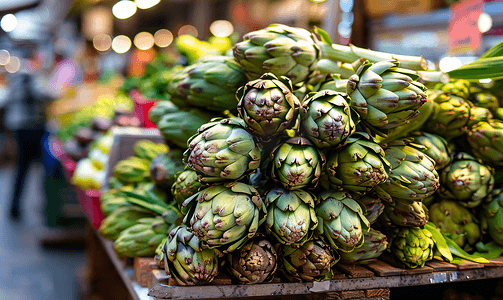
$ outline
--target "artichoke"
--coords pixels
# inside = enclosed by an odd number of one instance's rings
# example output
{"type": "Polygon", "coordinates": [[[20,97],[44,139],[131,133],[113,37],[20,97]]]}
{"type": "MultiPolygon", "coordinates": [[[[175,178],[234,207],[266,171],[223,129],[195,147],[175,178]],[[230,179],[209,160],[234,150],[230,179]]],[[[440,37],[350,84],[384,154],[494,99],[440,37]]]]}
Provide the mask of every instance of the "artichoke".
{"type": "Polygon", "coordinates": [[[473,104],[478,107],[480,107],[488,109],[491,113],[495,113],[499,107],[499,103],[498,98],[497,98],[493,95],[489,93],[478,93],[471,99],[473,104]]]}
{"type": "Polygon", "coordinates": [[[414,139],[413,143],[409,144],[411,146],[422,152],[432,159],[435,163],[435,169],[438,170],[442,169],[450,163],[452,159],[449,154],[450,153],[447,141],[441,137],[437,135],[425,132],[416,132],[411,134],[414,139]],[[415,147],[416,143],[423,147],[415,147]]]}
{"type": "Polygon", "coordinates": [[[237,102],[235,96],[236,90],[246,83],[246,77],[243,70],[233,58],[224,56],[209,56],[202,58],[196,63],[185,68],[173,75],[172,79],[169,83],[167,90],[171,96],[171,100],[176,106],[183,107],[189,105],[216,111],[232,110],[236,108],[237,102]]]}
{"type": "Polygon", "coordinates": [[[415,71],[399,68],[399,63],[395,61],[382,61],[377,63],[365,62],[358,68],[357,73],[349,78],[347,88],[347,92],[352,100],[351,105],[359,114],[363,125],[369,132],[385,137],[391,129],[405,125],[419,114],[418,109],[427,101],[426,88],[420,83],[416,81],[420,77],[415,71]]]}
{"type": "Polygon", "coordinates": [[[171,190],[173,197],[178,205],[180,205],[188,198],[198,192],[199,188],[203,185],[197,180],[197,173],[191,169],[187,170],[181,171],[175,174],[175,181],[172,186],[171,190]]]}
{"type": "Polygon", "coordinates": [[[372,138],[369,134],[361,132],[356,132],[347,139],[347,144],[338,151],[330,152],[327,161],[326,171],[330,187],[336,189],[345,189],[356,193],[363,194],[371,190],[377,185],[387,180],[389,168],[389,163],[384,157],[385,155],[383,150],[372,138]]]}
{"type": "Polygon", "coordinates": [[[476,125],[480,122],[487,122],[492,119],[493,119],[493,115],[488,109],[481,107],[474,107],[470,108],[470,117],[467,126],[469,128],[468,135],[471,131],[472,127],[476,125]]]}
{"type": "Polygon", "coordinates": [[[190,232],[186,226],[182,225],[175,228],[170,232],[164,247],[165,256],[164,259],[164,266],[166,273],[173,277],[181,285],[200,285],[210,283],[218,273],[218,259],[216,251],[212,249],[203,249],[201,244],[197,236],[190,232]]]}
{"type": "Polygon", "coordinates": [[[316,197],[307,192],[300,190],[289,191],[282,188],[275,188],[267,193],[264,200],[267,207],[267,212],[266,227],[267,233],[275,237],[278,242],[288,245],[301,245],[311,237],[312,231],[316,228],[318,221],[314,210],[316,197]]]}
{"type": "Polygon", "coordinates": [[[300,113],[301,118],[300,125],[301,134],[306,137],[320,149],[332,147],[330,148],[334,149],[341,147],[349,136],[355,132],[355,122],[353,119],[349,105],[351,99],[345,94],[329,90],[324,90],[316,93],[310,93],[308,97],[304,100],[300,113]]]}
{"type": "Polygon", "coordinates": [[[368,231],[370,226],[369,222],[364,215],[362,208],[358,202],[352,199],[349,194],[341,191],[328,190],[323,192],[318,196],[319,202],[316,206],[315,210],[318,218],[318,225],[316,230],[318,234],[326,239],[334,250],[339,250],[343,252],[350,252],[357,248],[361,247],[364,241],[363,232],[368,231]]]}
{"type": "Polygon", "coordinates": [[[469,99],[470,95],[470,82],[467,80],[461,79],[460,79],[444,84],[440,84],[440,83],[435,86],[435,89],[440,90],[443,92],[457,96],[465,99],[469,99]]]}
{"type": "Polygon", "coordinates": [[[435,90],[428,90],[428,96],[435,104],[433,111],[428,120],[424,124],[424,131],[430,132],[439,135],[448,141],[454,138],[464,134],[467,130],[468,123],[470,119],[470,111],[472,104],[462,98],[452,95],[447,94],[441,91],[435,90]]]}
{"type": "Polygon", "coordinates": [[[365,206],[366,211],[365,216],[369,222],[371,224],[375,223],[380,215],[381,215],[384,209],[384,205],[379,197],[373,193],[369,194],[366,194],[363,196],[354,200],[358,201],[361,205],[365,206]]]}
{"type": "Polygon", "coordinates": [[[253,284],[271,281],[277,269],[277,257],[276,250],[268,240],[261,237],[257,237],[251,240],[250,240],[238,250],[234,251],[233,253],[227,254],[228,269],[232,277],[240,283],[253,284]]]}
{"type": "Polygon", "coordinates": [[[167,100],[162,100],[164,101],[159,101],[156,105],[149,110],[148,115],[149,120],[156,124],[157,124],[164,115],[175,112],[179,110],[171,101],[167,100]]]}
{"type": "Polygon", "coordinates": [[[407,268],[419,268],[424,267],[425,263],[433,259],[434,252],[433,249],[435,244],[431,234],[428,230],[417,227],[402,227],[394,229],[394,230],[391,236],[392,237],[388,248],[396,262],[407,268]]]}
{"type": "Polygon", "coordinates": [[[476,220],[472,213],[467,209],[460,205],[455,201],[443,199],[439,202],[435,203],[430,206],[429,215],[429,221],[435,224],[438,229],[443,233],[450,234],[453,241],[461,247],[470,250],[470,246],[475,244],[479,240],[481,233],[476,220]]]}
{"type": "Polygon", "coordinates": [[[288,280],[293,281],[305,281],[309,282],[314,281],[320,281],[330,279],[333,275],[331,268],[339,261],[339,255],[321,240],[317,239],[307,242],[298,248],[286,245],[279,246],[279,252],[281,268],[288,280]]]}
{"type": "Polygon", "coordinates": [[[492,120],[488,122],[480,122],[471,128],[467,135],[468,142],[471,146],[473,155],[489,164],[499,165],[503,165],[503,122],[496,120],[492,120]]]}
{"type": "Polygon", "coordinates": [[[144,218],[137,220],[135,225],[121,232],[120,234],[114,243],[114,248],[119,257],[127,256],[128,257],[135,257],[154,256],[156,249],[163,239],[165,239],[171,229],[175,227],[174,224],[168,224],[162,217],[157,217],[155,218],[144,218]]]}
{"type": "Polygon", "coordinates": [[[226,119],[214,119],[213,122],[202,125],[198,130],[196,134],[187,141],[188,148],[184,154],[184,162],[199,174],[199,179],[204,182],[215,182],[227,180],[236,180],[241,178],[255,170],[259,167],[261,158],[260,151],[255,142],[252,135],[244,129],[243,120],[236,118],[230,118],[226,119]]]}
{"type": "MultiPolygon", "coordinates": [[[[385,145],[385,157],[389,162],[391,166],[391,170],[387,181],[377,186],[376,189],[377,194],[384,200],[391,201],[395,198],[414,200],[420,201],[420,199],[430,196],[436,191],[439,186],[439,177],[435,167],[435,163],[432,159],[422,152],[408,145],[412,139],[400,139],[385,145]]],[[[420,148],[420,145],[415,146],[420,148]]]]}
{"type": "Polygon", "coordinates": [[[115,241],[122,232],[130,227],[134,226],[139,219],[146,218],[154,217],[155,215],[152,211],[139,207],[135,205],[128,205],[126,206],[120,207],[110,213],[102,222],[99,229],[100,234],[105,238],[110,240],[115,241]]]}
{"type": "Polygon", "coordinates": [[[164,248],[166,242],[168,238],[166,235],[166,238],[163,239],[156,249],[154,259],[156,263],[159,268],[164,269],[164,259],[165,255],[164,248]]]}
{"type": "Polygon", "coordinates": [[[159,187],[168,190],[173,184],[175,180],[175,174],[178,172],[183,170],[185,166],[182,161],[182,153],[179,149],[175,149],[168,152],[169,153],[160,154],[152,160],[149,170],[150,172],[150,177],[155,183],[159,187]]]}
{"type": "Polygon", "coordinates": [[[340,263],[349,264],[353,264],[357,263],[363,265],[369,264],[374,261],[386,250],[388,243],[386,236],[380,232],[376,230],[371,228],[368,232],[364,232],[364,242],[361,248],[356,249],[348,253],[340,252],[340,263]]]}
{"type": "Polygon", "coordinates": [[[482,206],[481,213],[481,228],[484,233],[488,233],[491,238],[498,244],[503,245],[503,193],[501,193],[501,189],[496,189],[492,191],[486,203],[482,206]]]}
{"type": "Polygon", "coordinates": [[[295,125],[299,111],[300,103],[296,96],[292,92],[293,88],[289,79],[285,77],[277,77],[270,73],[266,73],[256,80],[249,82],[237,92],[240,99],[237,107],[239,114],[246,124],[249,131],[264,140],[270,140],[276,136],[291,128],[295,125]]]}
{"type": "Polygon", "coordinates": [[[169,151],[170,150],[168,146],[161,143],[155,143],[149,140],[141,140],[137,142],[136,142],[134,146],[133,147],[133,152],[135,156],[146,160],[151,161],[156,157],[161,154],[163,154],[169,151]]]}
{"type": "Polygon", "coordinates": [[[407,199],[393,198],[392,202],[387,202],[384,204],[385,206],[383,213],[380,217],[381,222],[385,225],[389,227],[399,226],[418,227],[425,225],[428,221],[428,210],[421,200],[413,199],[407,199]]]}
{"type": "Polygon", "coordinates": [[[164,115],[160,119],[156,124],[161,134],[168,144],[173,144],[184,149],[187,147],[187,140],[196,133],[198,128],[211,120],[214,116],[211,114],[195,108],[171,112],[164,115]]]}
{"type": "Polygon", "coordinates": [[[494,185],[493,171],[490,167],[477,160],[473,157],[465,153],[459,153],[454,157],[454,161],[448,166],[442,170],[440,177],[440,184],[439,195],[445,198],[455,200],[460,204],[466,207],[471,208],[478,206],[482,201],[491,191],[494,185]]]}
{"type": "Polygon", "coordinates": [[[319,48],[318,43],[313,34],[304,29],[291,27],[278,24],[274,24],[264,29],[247,33],[243,37],[243,41],[234,45],[233,50],[234,56],[245,71],[249,79],[252,80],[259,78],[262,74],[269,72],[277,76],[286,76],[295,84],[304,81],[309,78],[316,69],[316,64],[321,54],[319,48]]]}
{"type": "Polygon", "coordinates": [[[305,138],[299,137],[293,137],[277,147],[272,154],[272,167],[271,176],[273,180],[283,185],[284,188],[290,190],[300,189],[309,185],[315,187],[320,177],[321,171],[325,162],[325,157],[310,141],[305,138]]]}
{"type": "Polygon", "coordinates": [[[205,189],[185,200],[182,205],[182,213],[186,214],[183,222],[189,226],[193,232],[201,241],[206,243],[211,248],[222,248],[224,253],[227,253],[237,249],[256,234],[259,226],[265,221],[266,211],[266,207],[263,203],[260,195],[255,188],[246,184],[236,182],[219,185],[215,185],[205,189]]]}
{"type": "Polygon", "coordinates": [[[114,166],[113,171],[114,176],[119,180],[124,183],[139,183],[150,177],[149,173],[149,169],[150,161],[133,156],[128,158],[120,161],[114,166]]]}

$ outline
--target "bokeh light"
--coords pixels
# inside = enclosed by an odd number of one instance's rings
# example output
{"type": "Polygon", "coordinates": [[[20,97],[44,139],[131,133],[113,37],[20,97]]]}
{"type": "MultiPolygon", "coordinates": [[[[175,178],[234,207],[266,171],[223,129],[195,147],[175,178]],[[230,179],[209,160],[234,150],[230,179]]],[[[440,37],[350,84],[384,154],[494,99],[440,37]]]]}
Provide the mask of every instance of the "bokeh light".
{"type": "Polygon", "coordinates": [[[16,28],[17,24],[17,18],[12,14],[5,14],[0,21],[0,25],[2,29],[6,32],[10,32],[14,30],[16,28]]]}
{"type": "Polygon", "coordinates": [[[173,35],[169,30],[165,29],[159,29],[154,35],[154,41],[157,46],[163,48],[163,47],[167,47],[172,43],[173,39],[173,35]]]}
{"type": "Polygon", "coordinates": [[[478,26],[479,30],[481,33],[485,33],[489,31],[491,28],[493,23],[492,19],[490,15],[486,13],[481,13],[478,20],[478,26]]]}
{"type": "Polygon", "coordinates": [[[458,68],[462,66],[462,63],[460,59],[455,57],[447,57],[449,56],[442,58],[439,63],[439,65],[440,71],[444,72],[448,72],[458,68]]]}
{"type": "Polygon", "coordinates": [[[183,25],[178,31],[178,35],[185,35],[183,34],[191,35],[197,38],[198,34],[198,32],[196,28],[194,26],[190,25],[183,25]]]}
{"type": "Polygon", "coordinates": [[[112,7],[112,12],[115,17],[119,19],[126,19],[132,16],[136,13],[137,7],[137,6],[134,2],[126,0],[122,0],[118,2],[112,7]]]}
{"type": "Polygon", "coordinates": [[[227,37],[231,35],[234,31],[234,28],[231,22],[224,20],[215,20],[210,26],[210,31],[214,36],[219,37],[227,37]]]}
{"type": "Polygon", "coordinates": [[[135,36],[134,40],[134,44],[138,49],[142,50],[146,50],[151,48],[154,44],[154,38],[152,34],[147,32],[140,32],[135,36]]]}
{"type": "Polygon", "coordinates": [[[119,35],[114,38],[111,45],[112,48],[115,52],[120,54],[125,53],[131,48],[132,43],[129,37],[128,37],[124,35],[119,35]]]}
{"type": "Polygon", "coordinates": [[[19,58],[15,56],[11,56],[8,63],[5,66],[6,71],[10,73],[15,73],[20,70],[21,63],[19,58]]]}
{"type": "Polygon", "coordinates": [[[152,7],[156,5],[161,1],[159,0],[134,0],[138,8],[143,9],[147,9],[152,7]]]}
{"type": "Polygon", "coordinates": [[[10,58],[10,53],[6,50],[0,50],[0,65],[5,65],[9,62],[10,58]]]}
{"type": "Polygon", "coordinates": [[[93,37],[93,45],[97,51],[105,51],[109,50],[111,46],[112,40],[110,36],[106,34],[99,34],[93,37]]]}

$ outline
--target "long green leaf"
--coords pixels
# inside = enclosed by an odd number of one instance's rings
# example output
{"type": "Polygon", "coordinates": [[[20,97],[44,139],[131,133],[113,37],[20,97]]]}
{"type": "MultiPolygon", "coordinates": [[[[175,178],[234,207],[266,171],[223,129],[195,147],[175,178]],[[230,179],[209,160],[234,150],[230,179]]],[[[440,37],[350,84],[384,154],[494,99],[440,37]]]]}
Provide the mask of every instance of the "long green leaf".
{"type": "Polygon", "coordinates": [[[487,58],[492,57],[503,56],[503,41],[499,43],[485,52],[480,58],[487,58]]]}
{"type": "Polygon", "coordinates": [[[133,192],[125,191],[120,193],[121,195],[125,197],[128,202],[135,204],[142,207],[153,211],[161,215],[172,208],[169,205],[159,200],[139,194],[133,192]]]}
{"type": "Polygon", "coordinates": [[[503,56],[496,57],[481,58],[471,63],[462,66],[456,69],[449,72],[448,73],[451,79],[458,79],[477,80],[490,78],[491,79],[498,79],[503,78],[503,56]]]}
{"type": "Polygon", "coordinates": [[[451,239],[444,236],[445,239],[449,248],[449,249],[454,256],[475,262],[480,263],[488,263],[488,260],[482,257],[475,255],[468,254],[467,252],[462,249],[451,239]]]}
{"type": "Polygon", "coordinates": [[[475,255],[486,258],[487,259],[494,259],[502,255],[503,253],[503,246],[498,244],[493,241],[490,242],[484,245],[481,241],[476,244],[476,247],[479,252],[475,252],[474,255],[475,255]]]}
{"type": "Polygon", "coordinates": [[[440,231],[436,228],[434,224],[430,222],[429,221],[426,225],[425,223],[424,229],[428,230],[431,233],[437,249],[441,255],[446,261],[450,262],[454,259],[453,258],[451,251],[450,251],[447,243],[446,240],[440,231]]]}

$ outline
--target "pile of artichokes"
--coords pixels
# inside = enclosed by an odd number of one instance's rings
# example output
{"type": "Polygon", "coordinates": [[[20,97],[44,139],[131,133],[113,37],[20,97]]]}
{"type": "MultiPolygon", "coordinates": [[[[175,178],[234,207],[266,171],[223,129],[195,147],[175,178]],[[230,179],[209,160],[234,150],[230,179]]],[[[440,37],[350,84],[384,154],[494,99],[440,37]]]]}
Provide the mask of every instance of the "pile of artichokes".
{"type": "MultiPolygon", "coordinates": [[[[184,170],[174,176],[169,205],[174,206],[183,216],[183,223],[172,229],[163,246],[158,245],[156,257],[162,257],[165,270],[182,285],[208,284],[221,272],[226,272],[238,283],[259,283],[269,281],[277,274],[291,281],[318,281],[332,278],[336,263],[355,264],[370,264],[387,250],[397,265],[407,268],[423,267],[440,247],[438,243],[439,236],[455,243],[463,251],[472,251],[481,243],[492,240],[503,245],[503,204],[496,175],[503,162],[503,121],[496,119],[499,101],[490,91],[464,80],[441,84],[419,82],[426,63],[422,58],[393,55],[333,44],[323,31],[317,29],[318,36],[306,30],[282,25],[272,25],[264,29],[248,33],[233,49],[234,57],[206,57],[180,71],[170,82],[167,89],[177,108],[168,107],[165,114],[156,119],[168,143],[180,145],[185,137],[184,170]],[[217,112],[210,121],[208,110],[217,112]]],[[[151,225],[142,211],[136,213],[141,226],[151,225]]],[[[159,114],[163,103],[153,109],[159,114]]],[[[135,202],[146,201],[137,195],[135,202]]]]}

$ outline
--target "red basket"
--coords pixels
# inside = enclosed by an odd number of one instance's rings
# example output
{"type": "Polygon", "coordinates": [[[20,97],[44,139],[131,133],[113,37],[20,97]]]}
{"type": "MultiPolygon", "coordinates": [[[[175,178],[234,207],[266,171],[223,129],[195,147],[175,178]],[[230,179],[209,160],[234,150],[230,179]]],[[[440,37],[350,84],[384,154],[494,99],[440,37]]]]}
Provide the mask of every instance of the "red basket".
{"type": "Polygon", "coordinates": [[[134,89],[129,92],[130,97],[134,100],[135,105],[134,114],[140,121],[143,127],[150,127],[148,128],[156,127],[155,123],[154,123],[148,118],[148,114],[151,108],[155,105],[157,100],[145,98],[141,94],[138,89],[134,89]]]}

